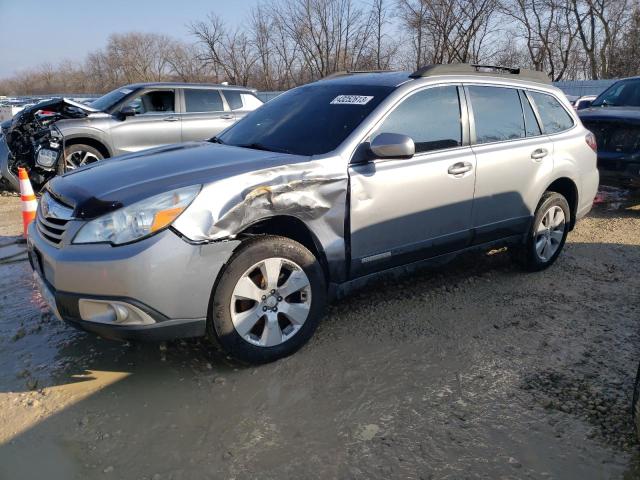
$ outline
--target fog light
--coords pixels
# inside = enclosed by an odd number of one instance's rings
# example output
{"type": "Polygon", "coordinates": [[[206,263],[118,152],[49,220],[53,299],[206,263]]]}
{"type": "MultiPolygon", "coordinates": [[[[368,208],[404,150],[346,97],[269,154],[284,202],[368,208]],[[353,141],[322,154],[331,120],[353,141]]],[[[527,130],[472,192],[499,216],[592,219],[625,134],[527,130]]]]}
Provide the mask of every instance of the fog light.
{"type": "Polygon", "coordinates": [[[88,299],[79,299],[79,309],[82,320],[100,323],[119,325],[147,325],[155,323],[155,320],[139,308],[133,305],[124,302],[88,299]]]}

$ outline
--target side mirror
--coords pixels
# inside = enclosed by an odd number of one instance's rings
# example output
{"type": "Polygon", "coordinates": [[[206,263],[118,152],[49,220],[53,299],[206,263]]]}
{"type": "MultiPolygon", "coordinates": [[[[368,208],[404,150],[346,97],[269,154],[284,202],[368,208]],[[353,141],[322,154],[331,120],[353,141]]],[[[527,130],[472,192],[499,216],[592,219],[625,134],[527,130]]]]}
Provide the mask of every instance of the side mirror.
{"type": "Polygon", "coordinates": [[[130,105],[125,105],[119,112],[119,114],[120,118],[124,120],[125,118],[130,117],[136,115],[136,112],[134,108],[130,105]]]}
{"type": "Polygon", "coordinates": [[[379,133],[370,143],[370,151],[378,158],[410,158],[414,156],[415,152],[415,144],[411,137],[405,135],[393,133],[379,133]]]}
{"type": "Polygon", "coordinates": [[[588,108],[592,105],[593,101],[591,100],[584,100],[580,102],[579,103],[577,109],[578,110],[580,110],[588,108]]]}

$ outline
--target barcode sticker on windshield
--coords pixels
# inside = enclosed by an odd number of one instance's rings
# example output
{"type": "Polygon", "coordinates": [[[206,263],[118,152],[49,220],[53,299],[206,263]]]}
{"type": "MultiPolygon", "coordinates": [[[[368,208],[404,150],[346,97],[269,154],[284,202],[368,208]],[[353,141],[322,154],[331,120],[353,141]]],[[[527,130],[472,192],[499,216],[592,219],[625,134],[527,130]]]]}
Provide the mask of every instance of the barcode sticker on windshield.
{"type": "Polygon", "coordinates": [[[372,96],[350,95],[339,95],[330,102],[330,104],[355,105],[364,105],[368,103],[374,97],[372,96]]]}

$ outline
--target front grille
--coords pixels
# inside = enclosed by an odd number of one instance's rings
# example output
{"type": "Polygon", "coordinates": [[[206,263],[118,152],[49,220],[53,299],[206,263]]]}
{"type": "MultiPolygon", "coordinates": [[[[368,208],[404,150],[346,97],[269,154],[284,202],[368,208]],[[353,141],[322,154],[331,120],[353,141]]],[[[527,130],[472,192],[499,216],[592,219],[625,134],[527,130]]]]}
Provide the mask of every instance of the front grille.
{"type": "Polygon", "coordinates": [[[36,226],[43,238],[51,244],[57,247],[61,243],[68,224],[72,217],[72,209],[55,200],[46,192],[40,200],[36,218],[36,226]]]}
{"type": "Polygon", "coordinates": [[[595,134],[597,142],[598,150],[604,152],[627,153],[637,153],[640,149],[640,127],[613,122],[585,122],[585,127],[595,134]]]}

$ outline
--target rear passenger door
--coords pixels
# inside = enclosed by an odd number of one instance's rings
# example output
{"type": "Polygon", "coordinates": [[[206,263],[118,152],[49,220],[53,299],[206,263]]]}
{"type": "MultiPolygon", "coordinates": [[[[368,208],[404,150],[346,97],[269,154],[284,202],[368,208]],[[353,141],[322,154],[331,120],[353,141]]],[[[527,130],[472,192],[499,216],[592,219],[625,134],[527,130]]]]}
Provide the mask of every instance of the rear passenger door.
{"type": "Polygon", "coordinates": [[[350,189],[351,274],[356,276],[463,248],[469,245],[475,171],[475,158],[468,144],[468,136],[466,108],[460,100],[461,88],[456,85],[428,87],[411,94],[400,102],[378,125],[369,136],[368,142],[380,133],[395,133],[407,135],[415,141],[416,153],[411,159],[375,159],[350,165],[350,189]]]}
{"type": "Polygon", "coordinates": [[[474,243],[478,244],[526,232],[539,200],[540,184],[546,180],[553,170],[553,144],[543,132],[540,122],[525,92],[516,88],[469,84],[464,87],[469,102],[472,148],[476,157],[477,164],[473,214],[474,243]]]}
{"type": "Polygon", "coordinates": [[[234,114],[229,110],[218,89],[185,88],[182,90],[183,96],[182,131],[182,141],[199,141],[208,139],[216,135],[236,121],[234,114]]]}

